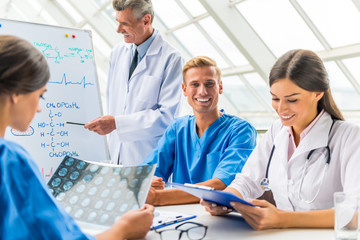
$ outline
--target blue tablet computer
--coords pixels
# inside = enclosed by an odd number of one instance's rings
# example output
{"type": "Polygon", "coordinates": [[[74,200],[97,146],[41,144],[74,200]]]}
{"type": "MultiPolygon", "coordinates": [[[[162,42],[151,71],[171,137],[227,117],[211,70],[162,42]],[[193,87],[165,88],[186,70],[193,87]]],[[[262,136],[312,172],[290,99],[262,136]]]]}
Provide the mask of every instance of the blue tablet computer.
{"type": "Polygon", "coordinates": [[[193,195],[204,200],[212,202],[231,208],[234,208],[229,203],[233,201],[238,202],[252,206],[256,206],[238,197],[232,193],[229,192],[213,190],[212,188],[200,185],[189,184],[167,183],[167,184],[193,195]]]}

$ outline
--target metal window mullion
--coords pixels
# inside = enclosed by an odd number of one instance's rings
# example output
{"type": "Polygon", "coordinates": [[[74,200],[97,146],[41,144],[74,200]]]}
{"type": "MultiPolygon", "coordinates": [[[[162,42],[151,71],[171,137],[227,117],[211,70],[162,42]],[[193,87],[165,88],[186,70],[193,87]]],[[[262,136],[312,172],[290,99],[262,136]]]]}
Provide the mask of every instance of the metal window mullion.
{"type": "Polygon", "coordinates": [[[100,13],[106,9],[112,2],[111,0],[109,0],[109,1],[103,4],[98,8],[96,12],[94,12],[93,16],[94,14],[94,16],[100,13]]]}
{"type": "MultiPolygon", "coordinates": [[[[210,43],[220,55],[227,63],[227,64],[232,67],[236,67],[235,66],[231,60],[227,57],[219,46],[213,39],[198,22],[195,22],[194,24],[210,43]]],[[[244,77],[240,75],[239,78],[242,81],[245,86],[254,96],[267,111],[271,111],[271,109],[259,95],[251,85],[244,77]]],[[[178,4],[179,6],[190,19],[192,16],[188,10],[185,7],[179,0],[175,0],[178,4]]],[[[228,97],[226,97],[230,103],[234,106],[235,106],[232,102],[230,98],[229,100],[228,97]]],[[[235,108],[235,109],[239,110],[236,106],[235,108]]]]}
{"type": "Polygon", "coordinates": [[[112,25],[107,16],[103,15],[95,14],[96,12],[96,8],[95,3],[91,3],[86,1],[87,0],[78,0],[74,1],[68,1],[68,3],[72,5],[74,9],[76,9],[79,13],[84,19],[85,20],[81,22],[81,26],[85,26],[83,25],[88,24],[96,31],[97,31],[102,38],[104,42],[108,44],[111,47],[118,43],[118,38],[116,32],[115,34],[115,29],[113,29],[112,25]],[[83,5],[84,6],[89,9],[84,9],[83,5]]]}
{"type": "Polygon", "coordinates": [[[360,13],[360,1],[358,0],[352,0],[353,3],[360,13]]]}
{"type": "Polygon", "coordinates": [[[239,77],[241,80],[250,91],[260,103],[267,112],[273,112],[273,110],[265,101],[259,94],[255,89],[248,81],[244,76],[240,75],[239,76],[239,77]]]}
{"type": "MultiPolygon", "coordinates": [[[[292,5],[293,5],[295,9],[303,19],[307,25],[311,30],[324,47],[326,51],[330,51],[331,50],[331,46],[311,20],[297,1],[298,0],[289,0],[292,5]]],[[[335,62],[340,69],[344,74],[358,93],[360,94],[360,86],[358,82],[355,78],[350,72],[341,60],[336,60],[335,62]]]]}
{"type": "Polygon", "coordinates": [[[316,37],[326,50],[330,50],[331,48],[330,44],[328,42],[315,25],[298,2],[296,1],[298,0],[289,0],[292,5],[297,12],[316,37]]]}
{"type": "Polygon", "coordinates": [[[169,34],[180,29],[195,23],[211,15],[207,14],[209,13],[205,13],[201,15],[200,15],[185,22],[174,27],[170,28],[165,32],[168,34],[169,34]]]}
{"type": "Polygon", "coordinates": [[[181,48],[181,52],[186,54],[182,54],[185,55],[187,55],[183,57],[190,58],[192,57],[192,54],[190,52],[178,38],[172,33],[167,33],[168,28],[166,24],[164,22],[159,15],[156,15],[155,19],[154,17],[154,25],[155,25],[159,28],[158,30],[165,33],[165,36],[166,40],[173,44],[179,51],[181,48]]]}
{"type": "Polygon", "coordinates": [[[245,1],[246,0],[229,0],[229,6],[232,7],[236,5],[245,1]]]}
{"type": "Polygon", "coordinates": [[[236,115],[239,115],[237,116],[241,115],[241,111],[240,113],[239,109],[233,101],[228,95],[226,92],[223,92],[223,97],[232,108],[236,110],[236,115]]]}
{"type": "MultiPolygon", "coordinates": [[[[195,22],[194,24],[197,29],[202,33],[208,41],[215,49],[226,62],[229,66],[234,67],[234,65],[230,59],[224,54],[222,50],[218,45],[213,39],[205,30],[199,23],[200,22],[195,22]]],[[[192,16],[191,14],[179,0],[175,0],[175,1],[188,17],[191,18],[192,16]]]]}
{"type": "Polygon", "coordinates": [[[360,85],[358,81],[356,79],[352,74],[341,60],[334,61],[341,70],[350,82],[355,89],[356,92],[360,94],[360,85]]]}

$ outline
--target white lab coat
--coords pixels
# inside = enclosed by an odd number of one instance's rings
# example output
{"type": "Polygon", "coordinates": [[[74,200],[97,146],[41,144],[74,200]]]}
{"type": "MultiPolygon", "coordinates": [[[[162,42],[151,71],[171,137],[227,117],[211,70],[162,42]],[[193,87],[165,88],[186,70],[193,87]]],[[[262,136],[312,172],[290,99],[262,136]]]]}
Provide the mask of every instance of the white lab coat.
{"type": "Polygon", "coordinates": [[[182,69],[184,62],[179,52],[163,40],[159,32],[152,42],[146,54],[137,66],[129,81],[128,79],[131,60],[131,44],[122,43],[115,47],[111,54],[107,91],[108,114],[115,116],[116,128],[113,132],[108,135],[109,150],[111,159],[111,163],[117,163],[119,155],[120,163],[126,166],[137,165],[143,161],[156,145],[157,142],[164,132],[167,127],[178,113],[181,100],[182,88],[182,69]]]}
{"type": "Polygon", "coordinates": [[[238,174],[230,186],[238,190],[244,198],[256,198],[262,195],[263,191],[260,186],[260,181],[264,178],[269,157],[273,144],[275,145],[275,149],[268,173],[269,185],[273,193],[278,208],[283,210],[292,211],[303,211],[333,208],[333,192],[360,193],[360,186],[357,182],[360,169],[360,128],[350,123],[342,121],[335,121],[329,140],[328,136],[332,121],[331,117],[326,111],[298,146],[288,162],[288,155],[289,133],[279,120],[274,123],[269,130],[263,137],[258,145],[250,156],[241,173],[238,174]],[[306,203],[300,200],[298,196],[302,173],[304,168],[306,159],[310,150],[315,149],[310,159],[309,165],[305,173],[301,194],[303,200],[312,200],[320,186],[325,165],[327,154],[326,147],[329,141],[331,160],[318,196],[313,203],[306,203]]]}

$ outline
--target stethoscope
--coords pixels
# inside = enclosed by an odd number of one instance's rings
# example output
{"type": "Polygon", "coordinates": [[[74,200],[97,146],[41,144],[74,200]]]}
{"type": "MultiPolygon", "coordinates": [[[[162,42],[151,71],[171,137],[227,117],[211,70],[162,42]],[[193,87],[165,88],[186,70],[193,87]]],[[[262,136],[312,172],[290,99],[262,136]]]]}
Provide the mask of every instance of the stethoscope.
{"type": "MultiPolygon", "coordinates": [[[[310,200],[306,200],[302,198],[301,193],[303,183],[305,175],[305,173],[308,167],[310,159],[313,153],[316,149],[312,149],[309,153],[305,162],[305,164],[302,172],[301,181],[299,189],[298,196],[299,200],[306,203],[312,203],[317,197],[319,193],[324,180],[325,176],[327,170],[331,159],[330,153],[329,142],[326,147],[327,153],[327,157],[320,184],[318,189],[314,197],[310,200]]],[[[265,176],[266,177],[261,180],[260,185],[263,190],[267,191],[271,190],[269,186],[269,181],[268,176],[269,168],[273,155],[275,149],[275,145],[273,145],[269,158],[267,165],[265,176]]],[[[328,134],[330,136],[331,131],[333,127],[335,121],[333,119],[333,121],[328,134]]]]}

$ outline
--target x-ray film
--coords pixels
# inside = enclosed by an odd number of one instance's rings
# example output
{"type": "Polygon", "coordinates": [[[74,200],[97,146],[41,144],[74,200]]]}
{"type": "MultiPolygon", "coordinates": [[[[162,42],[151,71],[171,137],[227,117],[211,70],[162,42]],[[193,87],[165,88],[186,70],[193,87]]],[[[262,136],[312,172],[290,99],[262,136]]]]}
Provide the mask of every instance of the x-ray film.
{"type": "Polygon", "coordinates": [[[54,196],[63,206],[68,213],[74,217],[77,221],[108,226],[111,226],[118,218],[129,210],[140,208],[145,202],[151,183],[155,169],[155,165],[127,167],[122,167],[114,165],[103,165],[100,163],[89,162],[66,156],[61,163],[54,174],[49,181],[48,185],[54,196]]]}

